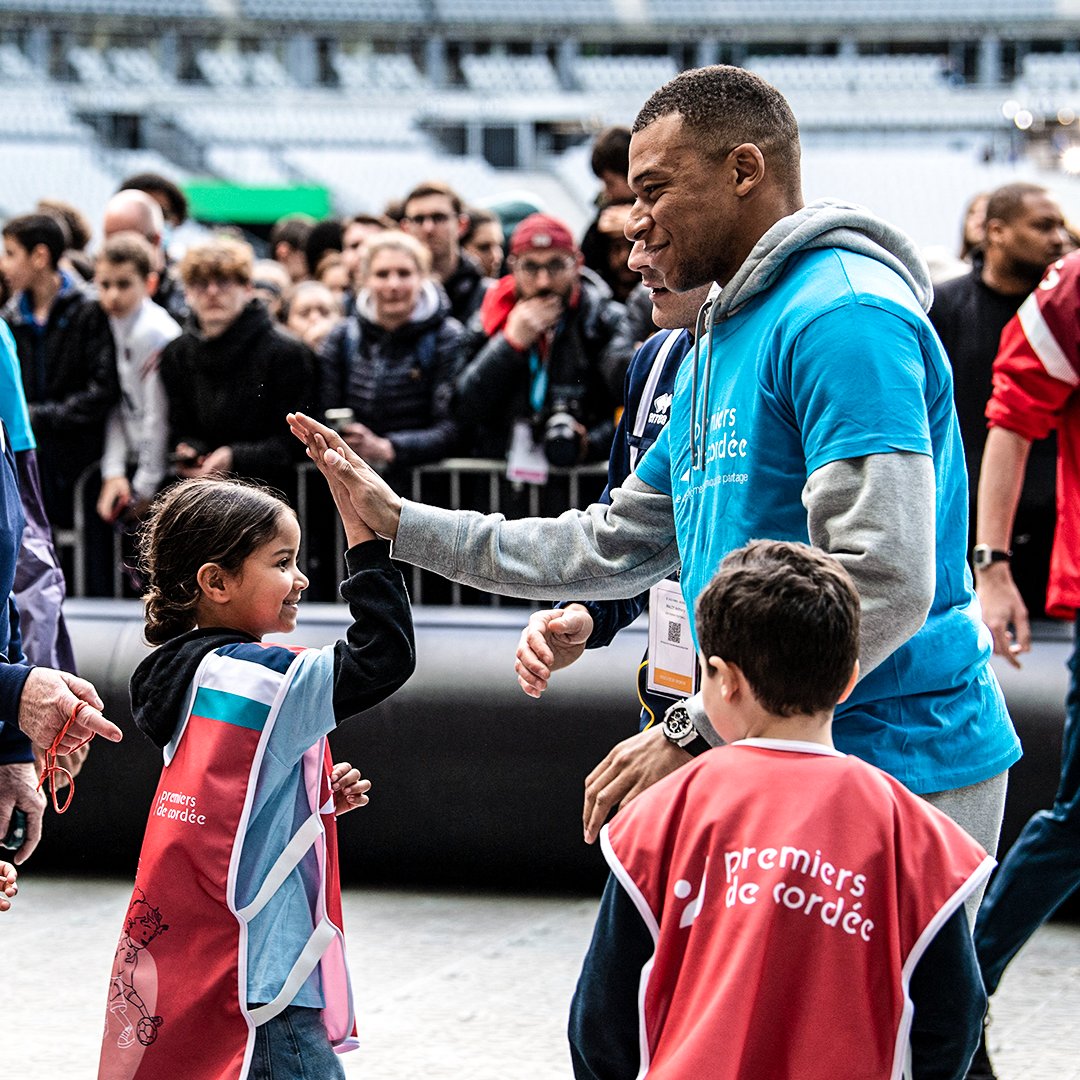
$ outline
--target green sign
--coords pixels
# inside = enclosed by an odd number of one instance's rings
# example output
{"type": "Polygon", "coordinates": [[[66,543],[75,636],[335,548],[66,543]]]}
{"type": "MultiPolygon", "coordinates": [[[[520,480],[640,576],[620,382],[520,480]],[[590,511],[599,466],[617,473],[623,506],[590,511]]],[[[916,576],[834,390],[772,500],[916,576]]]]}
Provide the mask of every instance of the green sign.
{"type": "Polygon", "coordinates": [[[189,212],[194,219],[206,222],[231,222],[241,224],[266,224],[288,215],[304,214],[318,220],[331,214],[331,201],[327,188],[314,185],[278,186],[246,186],[217,181],[197,181],[182,185],[189,201],[189,212]]]}

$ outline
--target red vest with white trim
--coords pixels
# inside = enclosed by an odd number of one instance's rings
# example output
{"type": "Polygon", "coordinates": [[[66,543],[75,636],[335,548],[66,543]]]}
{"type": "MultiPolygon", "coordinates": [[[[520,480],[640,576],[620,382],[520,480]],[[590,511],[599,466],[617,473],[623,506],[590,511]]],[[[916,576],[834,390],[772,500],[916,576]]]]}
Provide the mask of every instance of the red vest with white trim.
{"type": "Polygon", "coordinates": [[[989,872],[994,861],[958,826],[884,773],[852,757],[810,751],[808,745],[761,740],[713,750],[639,796],[615,817],[602,834],[605,856],[655,938],[655,952],[643,970],[640,1006],[642,1070],[651,1080],[708,1076],[709,1080],[883,1080],[904,1075],[912,1011],[906,988],[913,968],[936,931],[989,872]]]}
{"type": "Polygon", "coordinates": [[[356,1046],[352,997],[345,962],[333,797],[329,777],[331,761],[325,737],[306,751],[300,764],[311,813],[291,838],[282,838],[282,849],[253,900],[243,908],[237,907],[236,876],[260,767],[279,710],[300,661],[300,650],[274,645],[243,661],[211,652],[203,660],[194,678],[188,713],[165,752],[165,763],[144,837],[134,891],[113,966],[98,1080],[241,1080],[248,1075],[256,1027],[285,1009],[315,967],[319,966],[324,1000],[323,1018],[331,1041],[340,1052],[356,1046]],[[247,998],[247,925],[296,867],[317,869],[312,891],[317,895],[311,936],[274,1001],[250,1010],[247,998]],[[226,666],[228,691],[221,689],[226,666]]]}
{"type": "Polygon", "coordinates": [[[993,369],[993,392],[985,410],[990,426],[1001,426],[1030,440],[1044,438],[1054,429],[1058,431],[1058,456],[1056,498],[1057,515],[1047,591],[1046,612],[1053,617],[1072,617],[1080,607],[1080,392],[1080,253],[1072,253],[1049,268],[1039,286],[1024,302],[1013,319],[1004,327],[993,369]]]}

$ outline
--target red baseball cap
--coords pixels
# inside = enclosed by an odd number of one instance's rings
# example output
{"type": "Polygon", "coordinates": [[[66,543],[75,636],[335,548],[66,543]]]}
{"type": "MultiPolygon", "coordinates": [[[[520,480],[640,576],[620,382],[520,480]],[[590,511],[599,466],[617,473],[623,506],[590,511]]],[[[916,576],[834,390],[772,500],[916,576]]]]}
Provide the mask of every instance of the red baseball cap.
{"type": "Polygon", "coordinates": [[[562,221],[550,215],[541,213],[533,213],[522,220],[515,229],[512,235],[510,245],[510,254],[515,255],[528,251],[563,250],[576,253],[578,249],[570,230],[562,221]]]}

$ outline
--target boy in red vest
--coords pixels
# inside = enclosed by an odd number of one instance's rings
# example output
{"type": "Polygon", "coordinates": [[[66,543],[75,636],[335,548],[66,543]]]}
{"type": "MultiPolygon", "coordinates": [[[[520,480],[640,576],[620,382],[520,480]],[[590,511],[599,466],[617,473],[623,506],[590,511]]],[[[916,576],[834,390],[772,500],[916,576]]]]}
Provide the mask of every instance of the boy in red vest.
{"type": "Polygon", "coordinates": [[[858,677],[859,600],[849,576],[838,562],[819,550],[786,542],[756,541],[729,554],[696,606],[705,705],[710,720],[725,743],[654,785],[621,810],[600,835],[611,873],[571,1008],[569,1039],[577,1080],[708,1077],[712,1080],[961,1079],[976,1047],[986,1001],[962,904],[990,871],[994,862],[962,829],[885,773],[831,746],[833,707],[850,693],[858,677]]]}

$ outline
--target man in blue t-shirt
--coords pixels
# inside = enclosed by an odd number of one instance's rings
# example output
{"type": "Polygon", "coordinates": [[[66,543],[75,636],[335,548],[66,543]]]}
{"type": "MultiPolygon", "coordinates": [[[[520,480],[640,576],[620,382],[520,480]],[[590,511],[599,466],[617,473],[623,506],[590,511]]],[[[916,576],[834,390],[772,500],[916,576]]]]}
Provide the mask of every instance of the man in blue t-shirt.
{"type": "MultiPolygon", "coordinates": [[[[607,506],[567,512],[557,519],[507,522],[464,511],[445,511],[401,500],[355,456],[340,457],[340,476],[371,527],[395,540],[394,557],[491,591],[541,598],[557,590],[584,598],[629,597],[682,564],[682,591],[690,608],[726,553],[754,537],[809,541],[837,556],[855,580],[862,602],[861,681],[836,718],[835,745],[876,764],[943,809],[991,852],[997,847],[1007,770],[1021,752],[990,662],[991,641],[980,619],[965,558],[967,490],[948,362],[924,314],[933,296],[925,264],[906,236],[862,209],[830,201],[802,204],[798,126],[783,95],[743,68],[717,66],[684,72],[652,95],[637,117],[632,138],[630,182],[637,198],[625,229],[675,292],[717,281],[723,290],[711,307],[699,349],[679,370],[667,428],[607,506]]],[[[691,759],[680,745],[686,732],[649,728],[617,746],[586,781],[585,839],[594,840],[608,812],[691,759]]],[[[718,741],[707,720],[692,717],[702,737],[718,741]]]]}

